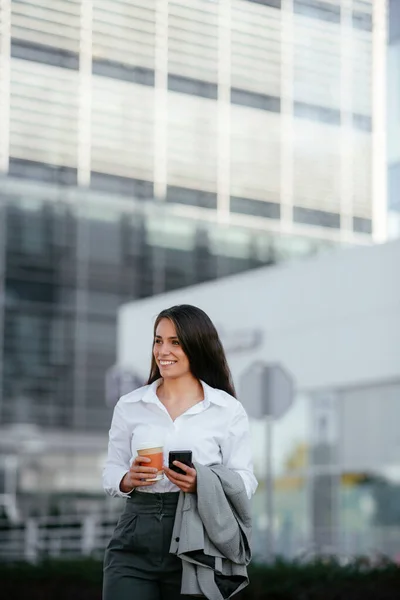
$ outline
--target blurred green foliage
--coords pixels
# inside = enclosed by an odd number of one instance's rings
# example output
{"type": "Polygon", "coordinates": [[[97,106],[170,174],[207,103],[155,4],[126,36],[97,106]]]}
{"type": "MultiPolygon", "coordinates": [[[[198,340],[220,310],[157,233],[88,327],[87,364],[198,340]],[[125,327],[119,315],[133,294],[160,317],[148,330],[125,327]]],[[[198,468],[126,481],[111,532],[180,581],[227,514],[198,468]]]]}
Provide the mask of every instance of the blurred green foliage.
{"type": "MultiPolygon", "coordinates": [[[[400,596],[400,567],[383,560],[379,565],[371,565],[368,560],[360,559],[344,566],[332,559],[304,564],[300,563],[279,561],[271,565],[252,565],[249,570],[251,583],[243,592],[234,597],[238,600],[398,600],[400,596]]],[[[36,565],[25,563],[0,563],[0,584],[1,596],[10,600],[17,600],[28,597],[32,600],[101,600],[102,562],[94,559],[44,561],[36,565]]]]}

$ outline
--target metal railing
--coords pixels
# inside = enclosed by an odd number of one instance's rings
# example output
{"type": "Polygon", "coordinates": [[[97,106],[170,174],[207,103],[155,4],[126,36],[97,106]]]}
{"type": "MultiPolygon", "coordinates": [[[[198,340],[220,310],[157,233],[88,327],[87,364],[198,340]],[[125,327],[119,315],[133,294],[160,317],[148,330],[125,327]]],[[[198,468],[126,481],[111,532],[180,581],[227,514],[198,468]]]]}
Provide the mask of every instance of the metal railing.
{"type": "Polygon", "coordinates": [[[86,515],[81,517],[45,517],[31,518],[20,524],[11,525],[0,521],[0,561],[12,561],[25,560],[33,563],[44,558],[50,558],[84,556],[101,556],[112,534],[117,518],[92,515],[86,515]]]}
{"type": "MultiPolygon", "coordinates": [[[[21,561],[35,562],[45,558],[102,557],[105,549],[112,535],[118,516],[102,513],[77,516],[40,517],[30,518],[20,524],[12,524],[8,521],[0,520],[0,561],[21,561]]],[[[400,561],[400,527],[374,527],[361,531],[343,531],[319,530],[315,540],[311,534],[297,532],[283,538],[277,533],[274,542],[274,547],[277,554],[286,558],[308,561],[318,557],[335,556],[342,564],[351,561],[356,557],[363,556],[372,562],[378,562],[382,559],[400,561]],[[330,543],[316,543],[318,539],[331,540],[330,543]]],[[[255,529],[253,533],[253,552],[255,560],[262,562],[268,561],[265,532],[255,529]]]]}

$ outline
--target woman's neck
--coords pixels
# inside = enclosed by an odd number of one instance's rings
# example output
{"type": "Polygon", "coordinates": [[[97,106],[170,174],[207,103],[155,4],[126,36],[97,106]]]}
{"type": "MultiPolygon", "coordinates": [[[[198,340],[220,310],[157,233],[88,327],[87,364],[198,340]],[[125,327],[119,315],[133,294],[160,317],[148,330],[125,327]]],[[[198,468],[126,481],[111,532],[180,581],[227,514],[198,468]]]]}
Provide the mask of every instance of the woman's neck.
{"type": "Polygon", "coordinates": [[[189,374],[182,377],[171,379],[168,378],[163,380],[158,389],[159,389],[160,397],[169,402],[179,402],[184,399],[187,401],[201,401],[204,397],[203,389],[201,384],[193,375],[189,374]]]}

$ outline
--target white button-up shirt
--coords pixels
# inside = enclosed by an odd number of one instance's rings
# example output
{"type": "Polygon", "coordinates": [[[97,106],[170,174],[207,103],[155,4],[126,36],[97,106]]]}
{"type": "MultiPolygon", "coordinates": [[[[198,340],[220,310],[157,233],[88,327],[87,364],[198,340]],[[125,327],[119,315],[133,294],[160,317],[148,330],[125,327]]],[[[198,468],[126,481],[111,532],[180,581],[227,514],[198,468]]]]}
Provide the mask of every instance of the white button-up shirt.
{"type": "MultiPolygon", "coordinates": [[[[241,403],[222,390],[212,388],[203,382],[204,400],[193,406],[173,421],[168,412],[157,396],[156,390],[162,379],[138,389],[120,398],[115,407],[109,435],[108,456],[103,472],[103,488],[110,496],[129,496],[120,490],[120,482],[129,469],[141,444],[153,441],[163,444],[164,464],[168,466],[168,456],[170,450],[191,450],[194,462],[205,465],[222,464],[240,474],[244,482],[248,497],[252,496],[258,485],[253,472],[253,464],[247,415],[241,403]]],[[[137,491],[150,493],[180,491],[165,475],[162,480],[158,481],[151,486],[138,487],[137,491]]]]}

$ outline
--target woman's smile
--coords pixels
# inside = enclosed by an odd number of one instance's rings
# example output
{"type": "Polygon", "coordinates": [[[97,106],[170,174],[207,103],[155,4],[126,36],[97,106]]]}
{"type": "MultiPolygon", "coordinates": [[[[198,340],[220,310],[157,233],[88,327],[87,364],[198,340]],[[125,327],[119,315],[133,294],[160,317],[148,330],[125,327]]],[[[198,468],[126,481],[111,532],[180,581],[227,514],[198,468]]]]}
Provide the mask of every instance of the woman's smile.
{"type": "Polygon", "coordinates": [[[167,360],[159,359],[159,365],[164,368],[167,367],[169,367],[175,365],[177,361],[175,360],[167,360]]]}

